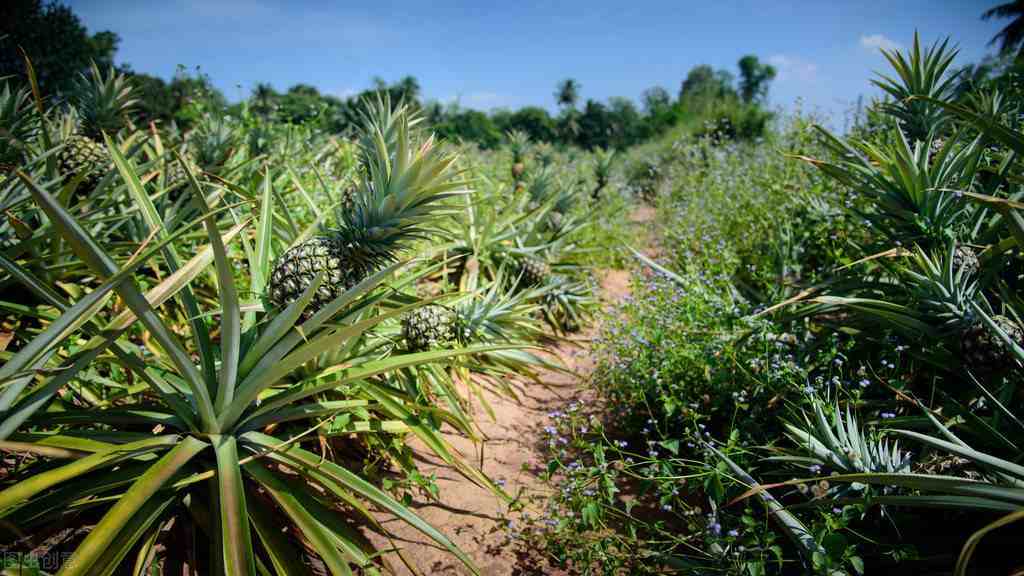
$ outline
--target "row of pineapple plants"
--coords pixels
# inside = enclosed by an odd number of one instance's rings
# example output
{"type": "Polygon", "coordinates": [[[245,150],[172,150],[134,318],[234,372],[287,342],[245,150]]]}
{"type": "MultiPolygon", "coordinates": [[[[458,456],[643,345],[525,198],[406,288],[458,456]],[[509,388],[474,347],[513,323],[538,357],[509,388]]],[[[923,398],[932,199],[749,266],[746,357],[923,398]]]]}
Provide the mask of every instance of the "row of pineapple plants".
{"type": "Polygon", "coordinates": [[[1024,529],[1021,458],[1024,361],[1024,303],[1020,297],[1024,228],[1022,224],[1020,90],[1016,83],[961,92],[953,65],[957,51],[944,41],[925,48],[916,40],[909,50],[883,52],[892,69],[875,80],[888,97],[873,107],[870,122],[838,137],[800,115],[758,144],[729,143],[706,138],[672,142],[660,148],[658,186],[640,191],[658,206],[663,250],[658,261],[637,252],[636,294],[609,318],[597,344],[601,358],[595,380],[611,413],[578,406],[552,414],[550,479],[558,484],[545,518],[531,518],[517,534],[525,552],[541,549],[549,559],[585,573],[860,574],[1015,574],[1023,565],[1015,547],[1024,529]]]}
{"type": "Polygon", "coordinates": [[[0,538],[6,561],[20,567],[41,559],[43,571],[64,574],[162,573],[231,574],[379,573],[397,560],[372,548],[362,530],[382,530],[382,512],[413,525],[475,572],[474,564],[442,533],[416,516],[408,500],[431,492],[404,440],[413,435],[460,473],[507,501],[509,496],[449,446],[439,431],[447,425],[479,441],[473,397],[483,379],[500,383],[509,395],[560,362],[540,350],[552,339],[571,337],[584,326],[594,306],[587,246],[587,197],[561,173],[532,171],[515,178],[491,177],[454,145],[435,141],[411,104],[368,100],[354,141],[301,126],[279,126],[247,112],[233,119],[196,101],[198,121],[192,130],[134,123],[136,95],[128,77],[94,67],[64,101],[40,94],[27,60],[27,85],[6,82],[0,92],[0,199],[3,209],[0,294],[4,339],[0,372],[0,538]]]}

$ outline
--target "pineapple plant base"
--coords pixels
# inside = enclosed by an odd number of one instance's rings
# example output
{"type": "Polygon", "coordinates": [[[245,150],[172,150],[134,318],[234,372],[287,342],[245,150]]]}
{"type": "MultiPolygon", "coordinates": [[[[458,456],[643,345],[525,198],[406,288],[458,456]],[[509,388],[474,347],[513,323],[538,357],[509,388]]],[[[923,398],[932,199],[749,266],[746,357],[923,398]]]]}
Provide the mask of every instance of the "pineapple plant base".
{"type": "MultiPolygon", "coordinates": [[[[996,371],[1013,365],[1014,355],[1003,339],[993,332],[982,322],[977,322],[966,330],[961,341],[961,352],[969,368],[985,372],[996,371]]],[[[1020,346],[1024,346],[1024,329],[1008,317],[1000,316],[993,316],[993,321],[1016,343],[1020,346]]]]}
{"type": "Polygon", "coordinates": [[[80,175],[84,175],[78,187],[77,191],[82,194],[87,194],[94,190],[104,175],[112,167],[112,161],[107,150],[101,145],[86,137],[79,135],[71,135],[65,141],[65,146],[57,155],[59,170],[68,181],[80,175]]]}
{"type": "Polygon", "coordinates": [[[432,304],[410,311],[401,317],[401,333],[407,350],[411,352],[427,351],[433,349],[450,345],[458,340],[460,322],[456,312],[440,305],[432,304]]]}

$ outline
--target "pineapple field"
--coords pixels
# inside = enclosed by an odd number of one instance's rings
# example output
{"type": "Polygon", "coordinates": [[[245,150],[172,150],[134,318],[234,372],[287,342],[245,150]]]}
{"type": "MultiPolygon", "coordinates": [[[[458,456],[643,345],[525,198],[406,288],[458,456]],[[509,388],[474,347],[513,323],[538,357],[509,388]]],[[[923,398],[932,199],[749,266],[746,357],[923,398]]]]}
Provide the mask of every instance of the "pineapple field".
{"type": "MultiPolygon", "coordinates": [[[[686,77],[676,101],[665,90],[645,92],[644,113],[613,101],[576,108],[580,85],[570,78],[556,87],[557,118],[541,108],[485,112],[424,101],[412,76],[339,100],[302,84],[283,94],[263,84],[232,104],[202,75],[181,74],[170,83],[114,65],[102,32],[89,38],[72,75],[13,27],[16,51],[0,36],[0,512],[0,575],[413,574],[547,575],[717,574],[730,575],[1024,575],[1024,187],[1024,95],[1018,17],[1001,35],[1003,56],[970,65],[946,37],[880,48],[885,67],[870,80],[879,93],[839,132],[814,111],[769,109],[766,93],[778,70],[752,55],[739,59],[740,76],[700,65],[686,77]]],[[[17,0],[48,18],[73,18],[59,6],[17,0]]],[[[1019,16],[1008,3],[985,17],[1019,16]]]]}

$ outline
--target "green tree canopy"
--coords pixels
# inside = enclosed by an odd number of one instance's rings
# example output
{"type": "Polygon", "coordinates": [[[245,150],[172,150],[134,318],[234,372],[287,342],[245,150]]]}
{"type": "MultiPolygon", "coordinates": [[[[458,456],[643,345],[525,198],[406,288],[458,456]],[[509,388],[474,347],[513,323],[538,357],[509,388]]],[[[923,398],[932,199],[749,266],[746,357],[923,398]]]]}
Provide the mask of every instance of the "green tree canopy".
{"type": "Polygon", "coordinates": [[[719,99],[736,93],[733,87],[734,78],[732,74],[724,70],[714,70],[710,65],[700,65],[691,69],[681,85],[679,97],[680,101],[703,99],[719,99]]]}
{"type": "Polygon", "coordinates": [[[132,72],[132,80],[138,87],[140,93],[139,104],[140,119],[144,122],[155,122],[165,124],[175,122],[182,128],[188,128],[200,113],[198,109],[215,110],[224,110],[227,106],[226,97],[214,86],[208,77],[199,73],[191,74],[181,67],[169,83],[153,75],[132,72]]]}
{"type": "Polygon", "coordinates": [[[983,13],[982,19],[987,20],[994,18],[1005,19],[1010,19],[1009,23],[992,38],[990,45],[999,44],[1001,55],[1014,54],[1019,56],[1024,45],[1024,0],[1014,0],[996,6],[983,13]]]}
{"type": "Polygon", "coordinates": [[[511,131],[520,131],[526,133],[533,142],[543,141],[550,142],[556,140],[558,132],[556,122],[544,108],[533,106],[527,106],[514,111],[501,111],[494,113],[494,120],[502,134],[511,131]]]}
{"type": "Polygon", "coordinates": [[[644,112],[650,115],[659,113],[672,105],[670,94],[666,89],[660,86],[655,86],[644,91],[641,98],[643,108],[644,112]]]}
{"type": "Polygon", "coordinates": [[[39,83],[45,93],[64,93],[71,89],[78,74],[87,71],[92,60],[103,70],[112,66],[119,39],[113,32],[105,31],[90,35],[80,20],[69,7],[57,2],[44,3],[40,0],[2,0],[0,4],[0,76],[12,76],[24,79],[25,65],[19,47],[25,51],[33,63],[39,83]]]}
{"type": "Polygon", "coordinates": [[[744,102],[763,101],[767,94],[770,82],[776,75],[776,70],[773,66],[761,62],[755,55],[746,55],[739,60],[738,65],[740,72],[739,93],[744,102]]]}
{"type": "Polygon", "coordinates": [[[558,106],[564,108],[574,109],[579,99],[580,86],[579,82],[572,78],[567,78],[558,84],[554,95],[558,106]]]}

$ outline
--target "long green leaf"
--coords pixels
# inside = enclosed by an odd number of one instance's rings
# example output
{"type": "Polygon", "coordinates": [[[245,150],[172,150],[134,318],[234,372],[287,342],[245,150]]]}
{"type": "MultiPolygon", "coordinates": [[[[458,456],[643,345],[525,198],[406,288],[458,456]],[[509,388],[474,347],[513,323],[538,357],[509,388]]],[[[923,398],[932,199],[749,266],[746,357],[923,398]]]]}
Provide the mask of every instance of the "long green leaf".
{"type": "Polygon", "coordinates": [[[224,547],[224,564],[227,570],[227,574],[244,576],[255,573],[254,559],[244,485],[239,462],[236,439],[232,436],[219,435],[211,437],[216,454],[217,463],[222,536],[224,547]]]}
{"type": "MultiPolygon", "coordinates": [[[[178,499],[176,494],[170,493],[156,495],[145,503],[128,521],[119,531],[116,538],[101,554],[89,572],[90,576],[109,576],[117,571],[124,559],[139,540],[161,516],[166,509],[178,499]]],[[[150,537],[154,540],[159,534],[158,530],[154,530],[150,537]]]]}
{"type": "Polygon", "coordinates": [[[356,367],[337,372],[337,378],[318,384],[314,382],[295,386],[267,400],[247,418],[243,419],[242,423],[251,418],[267,413],[283,406],[339,386],[403,368],[462,356],[499,350],[508,349],[511,345],[484,345],[448,350],[440,350],[398,355],[377,361],[367,362],[356,367]]]}
{"type": "Polygon", "coordinates": [[[100,467],[106,466],[177,444],[181,440],[179,435],[164,435],[117,446],[107,451],[98,452],[60,467],[27,478],[0,492],[0,515],[5,515],[7,510],[24,502],[44,490],[87,473],[100,467]]]}
{"type": "Polygon", "coordinates": [[[329,534],[299,501],[289,486],[259,464],[251,461],[244,466],[247,473],[263,486],[285,512],[295,523],[310,542],[324,561],[332,574],[352,574],[347,562],[335,546],[329,534]]]}
{"type": "MultiPolygon", "coordinates": [[[[473,574],[480,575],[471,559],[444,535],[389,495],[355,474],[329,461],[323,461],[320,457],[297,446],[292,446],[281,452],[275,452],[267,457],[304,469],[313,469],[334,481],[339,485],[358,494],[377,505],[387,510],[403,521],[409,524],[455,555],[473,574]]],[[[275,438],[256,432],[248,432],[242,437],[266,449],[274,449],[282,443],[275,438]]]]}
{"type": "Polygon", "coordinates": [[[121,531],[165,483],[193,458],[193,457],[209,445],[191,436],[187,436],[164,456],[150,467],[115,504],[89,533],[60,571],[57,576],[86,576],[92,573],[93,566],[112,545],[121,531]]]}
{"type": "Polygon", "coordinates": [[[281,531],[279,521],[266,506],[255,505],[249,509],[251,521],[262,544],[262,548],[270,559],[277,574],[285,576],[297,575],[305,573],[307,569],[301,562],[299,552],[288,540],[281,531]]]}
{"type": "Polygon", "coordinates": [[[186,173],[192,185],[194,200],[205,216],[205,223],[209,240],[213,250],[221,311],[220,359],[221,363],[216,392],[215,408],[219,411],[224,410],[234,396],[241,342],[241,319],[238,296],[234,281],[234,274],[219,232],[216,221],[211,214],[199,184],[191,167],[179,157],[179,161],[186,167],[186,173]]]}
{"type": "MultiPolygon", "coordinates": [[[[155,313],[133,282],[125,282],[119,286],[118,292],[164,349],[190,388],[196,400],[201,422],[208,432],[217,432],[217,421],[211,398],[203,377],[197,370],[191,359],[172,332],[155,313]]],[[[113,261],[68,212],[53,197],[40,187],[25,173],[17,171],[19,178],[23,181],[37,203],[61,231],[75,253],[99,275],[106,277],[116,274],[117,268],[113,261]]]]}
{"type": "MultiPolygon", "coordinates": [[[[147,233],[156,232],[159,238],[166,237],[167,231],[152,200],[145,190],[136,170],[108,136],[104,135],[112,158],[127,186],[129,193],[140,210],[147,233]]],[[[207,378],[212,380],[214,374],[213,367],[214,362],[209,330],[201,316],[198,301],[187,284],[182,290],[182,300],[192,328],[192,332],[200,358],[200,363],[207,378]]],[[[173,274],[179,270],[180,258],[173,245],[168,245],[164,250],[165,260],[173,274]]]]}

